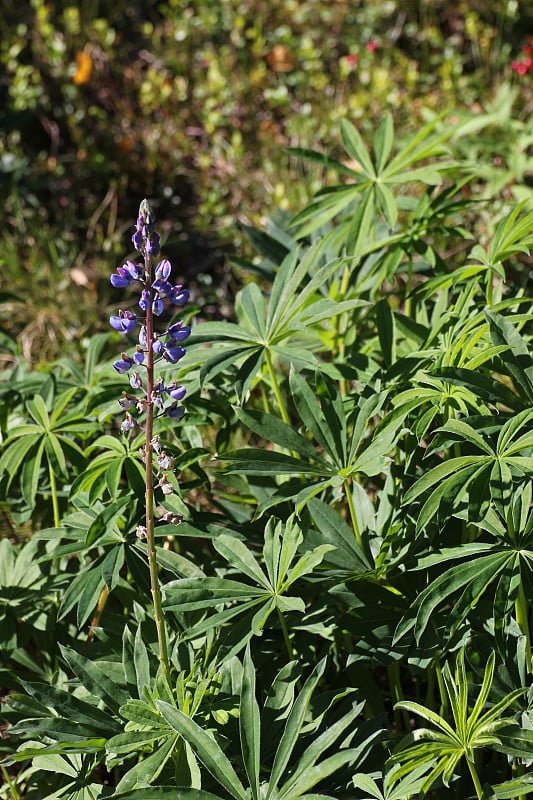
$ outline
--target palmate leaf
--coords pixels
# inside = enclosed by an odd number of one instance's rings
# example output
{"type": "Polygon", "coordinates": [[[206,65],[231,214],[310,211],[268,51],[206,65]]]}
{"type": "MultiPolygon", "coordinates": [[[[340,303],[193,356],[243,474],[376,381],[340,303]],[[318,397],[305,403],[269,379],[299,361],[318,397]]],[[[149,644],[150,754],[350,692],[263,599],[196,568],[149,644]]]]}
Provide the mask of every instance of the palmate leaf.
{"type": "Polygon", "coordinates": [[[324,264],[324,244],[320,242],[306,251],[296,249],[288,254],[281,264],[274,278],[270,297],[267,302],[257,284],[249,284],[238,293],[235,305],[238,323],[202,323],[196,326],[189,340],[189,350],[200,347],[204,343],[210,345],[206,360],[201,352],[203,364],[200,371],[200,385],[212,380],[223,371],[237,371],[237,387],[239,401],[242,402],[255,380],[262,380],[266,359],[273,356],[282,361],[319,368],[319,364],[313,352],[325,349],[326,345],[320,335],[325,322],[329,324],[337,315],[364,305],[360,299],[338,300],[327,296],[327,287],[331,277],[341,269],[345,260],[336,258],[324,264]]]}
{"type": "Polygon", "coordinates": [[[458,653],[454,676],[447,662],[443,670],[444,683],[452,711],[453,725],[430,708],[410,701],[402,701],[396,704],[397,708],[405,709],[430,722],[438,730],[421,728],[412,732],[402,740],[390,762],[401,765],[398,775],[406,774],[434,757],[438,762],[424,781],[423,790],[428,791],[440,775],[447,786],[459,762],[464,758],[469,762],[470,771],[477,788],[480,784],[475,765],[475,751],[498,745],[498,730],[512,724],[513,720],[503,716],[505,711],[524,693],[525,689],[517,689],[504,697],[488,710],[484,711],[493,682],[495,659],[494,651],[489,657],[479,692],[472,708],[469,704],[469,683],[465,662],[465,649],[458,653]]]}
{"type": "Polygon", "coordinates": [[[487,422],[482,420],[483,427],[477,429],[464,420],[451,420],[436,431],[436,439],[431,449],[446,449],[456,442],[466,445],[468,449],[478,449],[482,454],[459,456],[448,459],[420,477],[407,491],[403,503],[407,505],[424,493],[430,491],[418,518],[417,529],[421,530],[433,519],[443,518],[453,512],[463,500],[467,500],[472,516],[486,514],[490,498],[496,503],[511,492],[510,479],[514,486],[533,469],[533,458],[520,453],[528,453],[533,443],[533,434],[528,430],[533,414],[532,409],[526,409],[503,422],[499,419],[490,418],[487,422]],[[499,429],[495,447],[491,434],[499,429]],[[526,433],[518,436],[525,429],[526,433]]]}
{"type": "Polygon", "coordinates": [[[321,562],[331,546],[327,544],[322,544],[306,552],[297,559],[297,549],[303,538],[300,528],[292,519],[285,524],[272,519],[266,525],[263,555],[267,573],[263,571],[247,546],[240,540],[228,534],[221,534],[214,541],[214,546],[233,568],[250,580],[250,584],[228,578],[190,578],[173,581],[165,585],[163,604],[166,609],[175,610],[181,613],[211,611],[204,620],[193,622],[186,636],[196,637],[216,627],[223,627],[241,616],[239,624],[247,629],[245,635],[234,643],[232,652],[243,648],[251,636],[260,634],[273,611],[277,609],[281,614],[291,611],[301,613],[305,612],[305,603],[298,594],[291,594],[290,590],[297,581],[314,570],[321,562]],[[228,606],[220,611],[213,608],[223,604],[228,606]]]}
{"type": "Polygon", "coordinates": [[[14,480],[18,479],[23,498],[30,508],[34,508],[40,485],[43,491],[51,479],[50,472],[56,478],[67,480],[69,469],[79,470],[85,462],[85,456],[81,448],[74,440],[74,435],[85,436],[94,430],[95,424],[84,417],[82,413],[74,411],[69,414],[65,410],[77,391],[71,390],[53,398],[56,405],[54,411],[50,414],[42,397],[38,395],[27,401],[26,410],[34,422],[17,426],[10,433],[2,448],[3,452],[0,458],[0,473],[8,474],[7,487],[11,486],[14,480]]]}
{"type": "Polygon", "coordinates": [[[378,209],[382,212],[388,225],[394,227],[398,214],[397,202],[391,188],[396,184],[418,181],[429,184],[441,183],[440,169],[448,165],[441,163],[432,165],[414,166],[419,162],[442,155],[445,151],[444,142],[450,135],[451,129],[435,136],[434,131],[440,117],[432,121],[408,142],[394,157],[390,158],[394,143],[394,130],[392,118],[389,114],[377,128],[373,141],[373,160],[368,148],[357,129],[346,119],[341,120],[341,138],[348,157],[358,165],[357,173],[344,167],[338,169],[339,173],[349,175],[352,183],[347,186],[343,184],[327,188],[316,194],[309,206],[295,216],[291,222],[291,227],[296,229],[296,238],[303,239],[335,218],[339,218],[338,229],[342,231],[346,252],[358,254],[365,252],[375,223],[378,209]]]}

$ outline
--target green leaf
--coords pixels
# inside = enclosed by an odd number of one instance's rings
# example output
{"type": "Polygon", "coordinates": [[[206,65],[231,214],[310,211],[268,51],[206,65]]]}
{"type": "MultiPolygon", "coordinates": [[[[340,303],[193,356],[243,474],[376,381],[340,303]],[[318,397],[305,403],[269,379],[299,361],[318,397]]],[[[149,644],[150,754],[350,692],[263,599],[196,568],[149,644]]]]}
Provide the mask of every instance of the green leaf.
{"type": "Polygon", "coordinates": [[[269,786],[265,800],[269,800],[276,796],[275,792],[286,768],[294,749],[305,719],[312,695],[326,667],[326,658],[323,658],[315,667],[302,688],[289,714],[285,728],[276,751],[270,777],[269,786]]]}
{"type": "Polygon", "coordinates": [[[387,114],[378,127],[374,136],[373,145],[377,175],[379,175],[383,170],[391,152],[394,141],[394,126],[392,114],[387,114]]]}
{"type": "Polygon", "coordinates": [[[321,460],[315,448],[306,437],[296,431],[293,426],[286,423],[274,415],[263,412],[249,411],[236,407],[235,412],[238,419],[267,442],[271,442],[307,458],[315,460],[321,460]]]}
{"type": "Polygon", "coordinates": [[[260,721],[259,708],[255,694],[256,689],[255,670],[251,657],[249,645],[247,646],[244,659],[239,719],[240,723],[240,736],[243,759],[251,790],[253,800],[259,800],[260,794],[260,721]]]}
{"type": "Polygon", "coordinates": [[[221,534],[213,542],[215,548],[229,563],[234,568],[235,568],[245,575],[258,585],[268,592],[272,591],[272,587],[248,548],[242,541],[228,534],[221,534]]]}
{"type": "Polygon", "coordinates": [[[41,703],[53,709],[55,714],[80,723],[93,729],[93,736],[107,734],[120,730],[120,725],[107,713],[93,705],[78,698],[72,694],[61,689],[42,683],[23,682],[24,689],[41,703]]]}
{"type": "Polygon", "coordinates": [[[323,475],[332,473],[333,469],[317,464],[313,464],[275,451],[247,448],[224,453],[223,459],[227,464],[223,471],[229,474],[242,472],[246,474],[263,476],[267,474],[277,475],[284,474],[308,474],[323,475]]]}
{"type": "Polygon", "coordinates": [[[361,255],[369,238],[373,222],[375,218],[375,188],[371,187],[362,192],[358,205],[350,220],[346,237],[346,250],[347,254],[357,256],[361,255]]]}
{"type": "Polygon", "coordinates": [[[155,781],[171,757],[176,744],[177,736],[168,736],[159,741],[157,747],[154,752],[146,756],[132,767],[121,779],[116,788],[119,793],[129,789],[133,789],[139,784],[147,784],[155,781]]]}
{"type": "Polygon", "coordinates": [[[96,697],[102,698],[111,709],[115,711],[128,700],[128,692],[121,686],[114,681],[105,665],[100,662],[90,660],[71,649],[64,646],[60,646],[62,654],[69,666],[78,677],[83,685],[96,697]]]}
{"type": "Polygon", "coordinates": [[[340,127],[343,145],[349,156],[360,164],[364,172],[368,177],[375,177],[375,170],[368,150],[362,138],[354,125],[345,119],[341,119],[340,127]]]}
{"type": "Polygon", "coordinates": [[[509,348],[501,353],[501,358],[518,391],[525,398],[531,403],[533,399],[533,368],[531,364],[531,358],[527,344],[508,319],[493,311],[487,309],[484,314],[488,322],[491,339],[495,345],[506,344],[509,348]]]}
{"type": "Polygon", "coordinates": [[[290,388],[297,411],[306,429],[310,432],[321,447],[335,460],[337,452],[335,440],[328,425],[323,411],[317,399],[317,395],[308,382],[297,370],[291,368],[290,377],[290,388]]]}
{"type": "Polygon", "coordinates": [[[251,598],[259,599],[265,596],[265,590],[237,581],[224,578],[215,578],[207,577],[203,578],[182,579],[167,583],[164,588],[164,607],[171,609],[175,609],[179,611],[192,611],[209,608],[222,603],[233,603],[239,600],[247,600],[251,598]]]}
{"type": "Polygon", "coordinates": [[[169,725],[191,745],[198,757],[213,776],[235,800],[249,800],[247,794],[230,762],[215,740],[194,721],[168,703],[161,701],[157,701],[157,705],[162,715],[169,725]]]}
{"type": "Polygon", "coordinates": [[[178,788],[175,786],[166,786],[135,789],[127,791],[113,794],[113,800],[221,800],[220,796],[214,795],[206,791],[200,789],[186,788],[178,788]]]}
{"type": "Polygon", "coordinates": [[[151,683],[150,668],[148,653],[147,649],[142,637],[141,626],[139,626],[136,632],[134,646],[134,663],[138,693],[140,698],[144,696],[143,691],[145,687],[150,687],[151,683]]]}
{"type": "Polygon", "coordinates": [[[333,545],[333,549],[326,553],[324,557],[326,562],[355,573],[369,571],[371,567],[365,555],[358,545],[352,529],[338,512],[319,499],[313,498],[308,501],[308,508],[316,527],[316,531],[312,530],[307,533],[307,542],[317,545],[321,543],[333,545]]]}
{"type": "Polygon", "coordinates": [[[237,295],[235,306],[240,323],[254,334],[261,338],[265,337],[266,330],[265,319],[265,304],[263,296],[258,285],[254,283],[249,283],[237,295]]]}
{"type": "Polygon", "coordinates": [[[36,395],[33,399],[28,401],[26,405],[28,411],[37,424],[41,427],[43,431],[48,431],[50,427],[50,421],[47,409],[45,403],[40,395],[36,395]]]}

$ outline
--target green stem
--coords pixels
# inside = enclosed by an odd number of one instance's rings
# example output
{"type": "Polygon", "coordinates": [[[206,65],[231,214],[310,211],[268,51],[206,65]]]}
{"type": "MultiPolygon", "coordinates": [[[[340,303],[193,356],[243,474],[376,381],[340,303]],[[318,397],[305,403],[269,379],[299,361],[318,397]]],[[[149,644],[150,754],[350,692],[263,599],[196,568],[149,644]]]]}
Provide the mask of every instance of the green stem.
{"type": "Polygon", "coordinates": [[[440,707],[439,711],[440,715],[444,717],[447,715],[448,707],[448,699],[443,677],[441,667],[439,661],[435,661],[435,672],[439,689],[440,699],[440,707]]]}
{"type": "Polygon", "coordinates": [[[413,260],[410,256],[408,260],[407,271],[406,295],[405,306],[405,315],[410,318],[413,310],[411,294],[413,286],[413,260]]]}
{"type": "Polygon", "coordinates": [[[291,423],[290,418],[281,392],[272,360],[270,352],[266,347],[265,350],[265,358],[273,389],[283,421],[290,425],[291,423]]]}
{"type": "Polygon", "coordinates": [[[278,605],[277,609],[281,627],[287,651],[290,661],[293,661],[295,658],[294,650],[293,650],[288,630],[284,616],[278,605]]]}
{"type": "MultiPolygon", "coordinates": [[[[400,667],[399,662],[392,662],[387,669],[392,700],[394,705],[404,699],[400,676],[400,667]]],[[[404,709],[400,710],[394,709],[394,715],[397,731],[401,730],[402,726],[407,733],[410,729],[409,713],[404,709]]]]}
{"type": "MultiPolygon", "coordinates": [[[[155,622],[158,637],[159,659],[163,675],[170,686],[170,664],[168,655],[167,638],[164,616],[163,612],[155,543],[154,520],[154,485],[153,462],[153,424],[154,416],[153,393],[154,384],[153,321],[153,309],[150,301],[146,313],[147,360],[146,366],[147,384],[146,394],[145,443],[146,473],[145,489],[146,531],[147,551],[155,622]]],[[[146,253],[145,262],[146,290],[151,293],[151,284],[152,274],[151,257],[146,253]]]]}
{"type": "Polygon", "coordinates": [[[348,504],[349,511],[356,540],[361,549],[364,551],[364,546],[355,511],[353,500],[351,483],[349,479],[345,479],[343,484],[348,504]]]}
{"type": "Polygon", "coordinates": [[[57,484],[55,474],[52,467],[52,465],[49,461],[49,473],[51,494],[53,511],[54,523],[54,527],[59,527],[61,521],[60,519],[59,504],[57,492],[57,484]]]}
{"type": "Polygon", "coordinates": [[[478,800],[482,800],[481,799],[483,792],[482,786],[479,779],[474,763],[467,759],[467,762],[473,782],[475,787],[478,800]]]}
{"type": "Polygon", "coordinates": [[[515,605],[516,621],[526,640],[525,656],[526,660],[526,669],[528,674],[531,674],[532,670],[531,638],[529,624],[529,615],[528,604],[524,589],[523,582],[520,581],[518,592],[518,596],[515,605]]]}
{"type": "Polygon", "coordinates": [[[268,396],[263,381],[261,381],[260,387],[262,403],[263,405],[263,409],[267,414],[271,413],[270,405],[268,396]]]}
{"type": "Polygon", "coordinates": [[[21,796],[18,791],[15,784],[11,780],[8,773],[6,768],[2,765],[0,768],[6,782],[9,787],[11,794],[13,800],[21,800],[21,796]]]}

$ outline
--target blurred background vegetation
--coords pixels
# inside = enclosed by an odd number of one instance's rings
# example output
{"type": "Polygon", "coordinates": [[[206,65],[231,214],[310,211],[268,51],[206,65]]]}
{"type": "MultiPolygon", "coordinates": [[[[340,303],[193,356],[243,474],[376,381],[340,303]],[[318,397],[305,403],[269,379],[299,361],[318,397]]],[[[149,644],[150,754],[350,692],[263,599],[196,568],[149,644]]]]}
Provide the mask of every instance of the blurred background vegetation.
{"type": "Polygon", "coordinates": [[[528,123],[533,102],[532,65],[533,3],[514,0],[301,0],[179,0],[132,2],[4,0],[0,14],[0,181],[4,212],[0,235],[0,334],[3,365],[18,357],[39,367],[71,348],[74,354],[97,331],[106,330],[107,316],[117,303],[108,277],[124,257],[140,199],[147,196],[155,199],[161,230],[173,231],[164,248],[208,314],[229,313],[232,294],[242,277],[233,274],[227,255],[248,253],[247,225],[262,226],[269,214],[295,214],[327,180],[326,168],[296,159],[287,148],[311,148],[336,156],[339,118],[347,117],[365,134],[390,110],[400,133],[408,134],[437,112],[448,110],[447,124],[457,124],[458,133],[451,145],[453,157],[473,166],[480,195],[499,203],[530,197],[532,135],[528,123]]]}

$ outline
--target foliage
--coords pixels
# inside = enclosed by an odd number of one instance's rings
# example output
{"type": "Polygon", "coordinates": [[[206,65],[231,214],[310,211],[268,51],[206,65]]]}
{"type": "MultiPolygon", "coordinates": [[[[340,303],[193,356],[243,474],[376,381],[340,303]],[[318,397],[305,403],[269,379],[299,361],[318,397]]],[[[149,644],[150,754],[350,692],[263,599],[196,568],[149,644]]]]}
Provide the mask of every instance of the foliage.
{"type": "MultiPolygon", "coordinates": [[[[150,330],[150,341],[170,357],[150,366],[151,398],[187,394],[186,414],[174,404],[152,416],[139,435],[146,403],[126,392],[106,362],[107,337],[92,339],[83,365],[72,353],[35,371],[18,364],[5,371],[2,389],[0,484],[5,499],[0,561],[2,684],[6,738],[1,740],[4,797],[50,800],[185,798],[189,800],[278,800],[525,797],[533,791],[530,774],[533,737],[531,622],[533,587],[531,302],[527,292],[532,220],[529,206],[510,197],[491,219],[492,241],[485,248],[464,163],[448,153],[453,132],[436,116],[408,139],[398,140],[392,120],[386,115],[369,138],[352,122],[341,122],[343,145],[360,170],[330,161],[333,186],[325,186],[291,219],[275,218],[266,230],[250,232],[258,257],[239,259],[244,278],[231,320],[209,319],[193,324],[186,359],[173,341],[176,322],[164,313],[162,297],[184,298],[181,284],[167,287],[170,264],[162,260],[155,275],[165,344],[150,330]],[[145,467],[152,447],[159,480],[145,467]]],[[[147,261],[156,238],[146,204],[134,235],[147,261]]],[[[114,287],[149,278],[128,261],[111,279],[114,287]]],[[[140,346],[114,363],[119,373],[143,364],[145,331],[140,346]]],[[[124,312],[111,321],[125,339],[136,321],[124,312]]],[[[130,386],[141,389],[134,369],[130,386]]],[[[306,147],[305,159],[320,158],[306,147]]]]}

